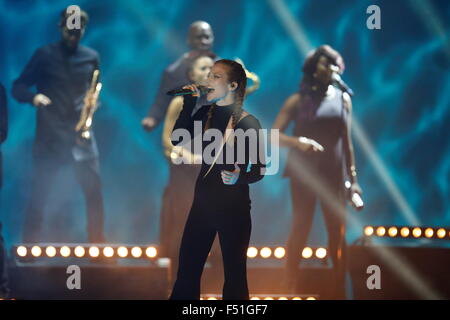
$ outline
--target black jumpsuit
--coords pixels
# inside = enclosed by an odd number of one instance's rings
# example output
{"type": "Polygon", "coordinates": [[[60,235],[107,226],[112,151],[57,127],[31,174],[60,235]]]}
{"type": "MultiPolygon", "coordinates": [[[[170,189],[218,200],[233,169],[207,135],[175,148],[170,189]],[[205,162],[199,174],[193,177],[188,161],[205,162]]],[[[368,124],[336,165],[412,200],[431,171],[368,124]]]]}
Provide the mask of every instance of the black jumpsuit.
{"type": "Polygon", "coordinates": [[[302,249],[306,245],[309,233],[313,223],[313,219],[316,202],[320,202],[323,213],[328,235],[328,242],[329,254],[332,258],[338,287],[342,290],[343,283],[345,238],[345,206],[344,181],[345,145],[347,141],[347,128],[348,114],[343,104],[342,92],[337,88],[334,97],[322,100],[318,106],[302,104],[298,106],[298,112],[295,120],[294,135],[307,137],[316,141],[324,147],[324,152],[303,152],[291,149],[289,155],[284,175],[291,178],[291,185],[293,216],[293,221],[287,247],[287,274],[291,282],[295,279],[302,249]]]}
{"type": "MultiPolygon", "coordinates": [[[[180,299],[184,300],[200,298],[200,283],[202,271],[217,231],[219,238],[223,257],[225,280],[223,291],[223,299],[248,299],[249,295],[247,283],[246,269],[247,249],[249,244],[251,229],[251,219],[250,214],[251,204],[248,184],[262,179],[265,161],[259,157],[255,159],[249,159],[248,139],[246,145],[246,159],[245,164],[239,164],[241,171],[239,178],[235,185],[227,185],[223,183],[221,176],[221,170],[234,170],[234,165],[226,164],[215,164],[209,174],[204,177],[210,166],[203,162],[195,187],[194,199],[184,231],[181,244],[177,277],[170,299],[180,299]]],[[[196,99],[190,98],[185,100],[183,109],[175,125],[174,130],[181,128],[188,129],[193,137],[193,122],[202,120],[203,133],[210,106],[203,106],[191,117],[192,112],[196,99]]],[[[224,132],[235,105],[216,106],[214,114],[211,120],[210,127],[224,132]]],[[[253,115],[248,115],[238,122],[235,129],[261,129],[259,122],[253,115]]],[[[263,141],[258,138],[258,150],[264,154],[263,146],[259,142],[263,141]]],[[[209,142],[202,142],[203,151],[209,142]]],[[[179,141],[171,141],[175,146],[179,141]]]]}

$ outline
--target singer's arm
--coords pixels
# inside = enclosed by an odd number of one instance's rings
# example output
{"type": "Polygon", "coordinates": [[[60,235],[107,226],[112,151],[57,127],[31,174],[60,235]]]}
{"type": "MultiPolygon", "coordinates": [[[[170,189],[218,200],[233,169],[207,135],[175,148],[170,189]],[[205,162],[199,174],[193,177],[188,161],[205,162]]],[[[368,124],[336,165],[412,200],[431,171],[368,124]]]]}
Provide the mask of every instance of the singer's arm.
{"type": "MultiPolygon", "coordinates": [[[[279,129],[279,143],[281,146],[288,147],[299,150],[304,151],[311,149],[314,151],[323,151],[323,147],[313,140],[303,136],[301,140],[300,137],[290,136],[284,133],[290,122],[295,118],[299,108],[301,107],[301,96],[299,93],[295,93],[288,98],[285,102],[283,106],[277,116],[271,129],[279,129]]],[[[278,143],[278,141],[273,141],[270,143],[278,143]]]]}
{"type": "Polygon", "coordinates": [[[345,160],[346,169],[352,185],[352,192],[355,192],[361,195],[362,191],[358,183],[355,162],[354,151],[351,134],[352,109],[352,102],[349,94],[343,92],[343,101],[345,110],[347,111],[346,126],[344,130],[343,141],[345,160]]]}
{"type": "Polygon", "coordinates": [[[171,101],[171,97],[167,96],[166,92],[172,88],[174,81],[171,77],[170,73],[166,69],[162,74],[159,87],[156,95],[154,104],[150,107],[147,118],[153,118],[155,121],[154,127],[158,126],[159,123],[163,120],[167,107],[171,101]]]}
{"type": "Polygon", "coordinates": [[[250,141],[246,139],[245,144],[245,163],[240,165],[239,166],[241,170],[238,180],[237,179],[236,184],[249,184],[254,183],[262,179],[264,176],[266,164],[265,154],[266,154],[265,150],[264,141],[260,139],[262,138],[260,135],[261,126],[258,120],[254,116],[250,115],[245,117],[237,125],[236,129],[240,129],[244,130],[244,132],[250,129],[257,132],[256,137],[257,137],[256,142],[256,152],[254,155],[251,151],[250,145],[250,141]]]}
{"type": "Polygon", "coordinates": [[[271,129],[279,129],[279,142],[281,146],[296,148],[298,145],[298,140],[296,137],[290,136],[284,133],[290,122],[295,116],[296,108],[300,102],[301,98],[299,92],[290,96],[285,102],[283,106],[277,116],[271,129]]]}
{"type": "Polygon", "coordinates": [[[169,105],[166,116],[164,122],[162,137],[162,142],[164,149],[164,154],[169,160],[173,147],[171,140],[171,134],[177,119],[183,106],[183,97],[176,97],[172,99],[169,105]]]}
{"type": "MultiPolygon", "coordinates": [[[[162,142],[164,149],[164,154],[168,160],[172,160],[173,145],[171,139],[171,134],[174,127],[176,121],[179,116],[183,106],[184,101],[183,97],[179,96],[172,99],[169,105],[166,116],[164,122],[163,132],[162,137],[162,142]]],[[[187,159],[187,162],[193,163],[194,159],[194,155],[188,149],[182,148],[179,155],[187,159]]]]}
{"type": "Polygon", "coordinates": [[[202,107],[192,115],[192,113],[196,104],[197,98],[190,95],[185,95],[184,100],[183,107],[177,120],[172,131],[171,137],[171,141],[174,146],[180,142],[173,140],[173,132],[178,129],[183,129],[188,131],[192,140],[194,137],[194,121],[202,121],[208,109],[205,105],[202,107]]]}
{"type": "Polygon", "coordinates": [[[30,87],[34,86],[38,81],[39,77],[41,73],[41,67],[43,58],[43,54],[42,49],[36,50],[31,59],[26,66],[22,72],[18,79],[13,82],[12,90],[12,94],[15,99],[20,102],[24,103],[28,103],[32,104],[36,93],[30,90],[30,87]]]}

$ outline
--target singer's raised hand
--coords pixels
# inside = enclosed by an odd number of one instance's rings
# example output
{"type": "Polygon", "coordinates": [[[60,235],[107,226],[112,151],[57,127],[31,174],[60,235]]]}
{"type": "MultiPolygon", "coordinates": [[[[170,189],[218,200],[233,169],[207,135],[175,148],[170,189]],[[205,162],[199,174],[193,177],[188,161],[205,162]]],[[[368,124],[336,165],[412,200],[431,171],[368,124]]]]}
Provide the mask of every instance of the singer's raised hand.
{"type": "Polygon", "coordinates": [[[183,86],[183,89],[188,89],[193,91],[194,93],[193,92],[192,96],[197,97],[201,96],[200,95],[200,91],[196,84],[192,84],[190,85],[183,86]]]}

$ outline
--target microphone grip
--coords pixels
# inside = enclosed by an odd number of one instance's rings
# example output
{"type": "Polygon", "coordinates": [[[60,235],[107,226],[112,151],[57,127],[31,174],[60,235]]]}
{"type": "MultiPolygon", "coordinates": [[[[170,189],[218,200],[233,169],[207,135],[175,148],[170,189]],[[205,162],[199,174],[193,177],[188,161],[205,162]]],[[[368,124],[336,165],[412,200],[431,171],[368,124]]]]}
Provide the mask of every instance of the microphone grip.
{"type": "Polygon", "coordinates": [[[357,193],[356,192],[352,194],[351,201],[352,205],[357,211],[361,211],[364,207],[364,203],[361,197],[361,196],[357,193]]]}
{"type": "Polygon", "coordinates": [[[353,90],[350,88],[348,86],[346,92],[351,96],[355,95],[354,94],[353,90]]]}
{"type": "Polygon", "coordinates": [[[355,95],[354,94],[353,90],[342,80],[339,74],[335,73],[333,73],[332,77],[332,81],[343,91],[348,93],[351,96],[355,95]]]}
{"type": "MultiPolygon", "coordinates": [[[[172,96],[178,96],[191,95],[195,93],[193,90],[185,88],[177,88],[179,89],[174,89],[167,92],[166,94],[172,96]]],[[[200,91],[200,95],[203,95],[213,90],[205,86],[201,85],[197,85],[198,90],[200,91]]]]}
{"type": "Polygon", "coordinates": [[[179,96],[188,95],[193,93],[193,91],[189,89],[175,89],[167,92],[166,94],[172,96],[179,96]]]}

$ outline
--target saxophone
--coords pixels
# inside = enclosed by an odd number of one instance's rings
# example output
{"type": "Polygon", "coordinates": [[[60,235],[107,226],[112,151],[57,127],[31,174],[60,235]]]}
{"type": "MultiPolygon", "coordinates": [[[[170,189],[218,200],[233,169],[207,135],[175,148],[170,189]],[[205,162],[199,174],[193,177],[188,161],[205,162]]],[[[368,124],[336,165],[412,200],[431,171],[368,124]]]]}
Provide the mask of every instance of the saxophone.
{"type": "Polygon", "coordinates": [[[90,140],[91,136],[90,130],[92,126],[94,114],[97,108],[97,103],[100,91],[101,91],[102,85],[98,80],[99,74],[100,73],[97,68],[93,73],[91,84],[85,96],[84,100],[84,104],[83,108],[81,112],[80,118],[75,128],[75,130],[83,140],[90,140]]]}
{"type": "Polygon", "coordinates": [[[260,80],[257,74],[253,72],[251,72],[247,69],[246,68],[243,62],[240,58],[235,58],[234,60],[242,65],[246,74],[247,79],[248,79],[252,80],[252,84],[251,86],[247,86],[246,93],[246,95],[248,95],[254,92],[259,89],[260,85],[260,80]]]}

